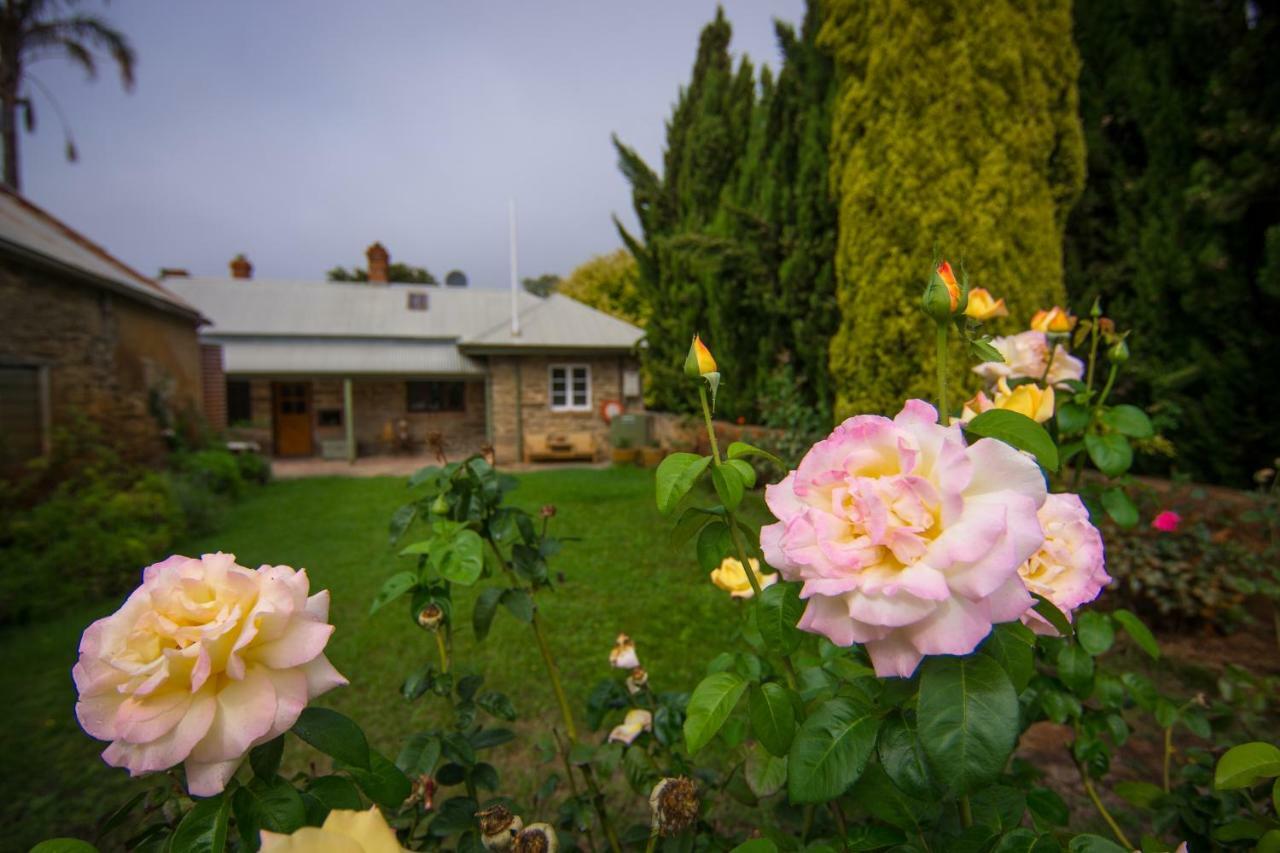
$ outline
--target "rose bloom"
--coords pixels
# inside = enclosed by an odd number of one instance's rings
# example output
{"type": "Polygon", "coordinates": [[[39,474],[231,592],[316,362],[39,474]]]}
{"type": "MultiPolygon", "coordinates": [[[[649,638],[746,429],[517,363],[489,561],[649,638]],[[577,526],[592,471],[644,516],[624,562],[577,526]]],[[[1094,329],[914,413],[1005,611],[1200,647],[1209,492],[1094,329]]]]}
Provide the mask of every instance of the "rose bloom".
{"type": "Polygon", "coordinates": [[[1151,526],[1161,532],[1172,533],[1177,531],[1181,522],[1181,516],[1176,512],[1165,510],[1156,515],[1152,522],[1151,526]]]}
{"type": "MultiPolygon", "coordinates": [[[[1094,600],[1111,580],[1105,569],[1103,541],[1100,533],[1090,521],[1087,510],[1077,494],[1049,494],[1038,515],[1046,539],[1039,550],[1018,570],[1028,590],[1049,600],[1071,620],[1074,609],[1094,600]]],[[[1034,610],[1028,610],[1021,619],[1037,633],[1056,635],[1056,630],[1034,610]]]]}
{"type": "MultiPolygon", "coordinates": [[[[713,584],[722,590],[730,593],[732,598],[750,598],[754,596],[754,591],[740,561],[732,557],[726,557],[719,566],[710,573],[710,578],[713,584]]],[[[759,562],[756,558],[749,558],[750,568],[762,590],[778,582],[777,573],[761,574],[759,562]]]]}
{"type": "Polygon", "coordinates": [[[1026,384],[1010,389],[1006,381],[1003,377],[998,380],[996,388],[996,397],[993,402],[982,390],[963,405],[960,417],[952,419],[952,423],[968,423],[979,414],[994,409],[1003,409],[1018,412],[1042,424],[1054,415],[1054,393],[1052,387],[1045,389],[1033,384],[1026,384]]]}
{"type": "Polygon", "coordinates": [[[809,601],[798,627],[824,635],[838,645],[865,644],[878,676],[910,676],[924,655],[969,653],[987,636],[993,623],[1018,619],[1031,603],[1017,570],[1044,541],[1037,513],[1046,496],[1044,478],[1034,460],[1002,442],[985,437],[968,446],[959,426],[941,427],[933,406],[911,399],[894,419],[867,415],[852,417],[808,451],[797,470],[766,490],[766,501],[779,521],[760,532],[765,558],[789,580],[803,582],[801,597],[809,601]]]}
{"type": "Polygon", "coordinates": [[[652,730],[652,712],[642,709],[631,709],[626,715],[624,722],[613,728],[608,738],[608,742],[618,742],[629,745],[643,732],[652,730]]]}
{"type": "MultiPolygon", "coordinates": [[[[973,367],[974,372],[990,383],[994,383],[1001,378],[1011,379],[1028,378],[1038,381],[1045,375],[1045,365],[1050,348],[1045,333],[1033,330],[1006,337],[994,338],[990,343],[1002,356],[1004,362],[986,362],[973,367]]],[[[1060,344],[1054,348],[1053,362],[1046,378],[1047,385],[1056,386],[1068,380],[1081,380],[1084,369],[1083,362],[1068,353],[1060,344]]]]}
{"type": "Polygon", "coordinates": [[[970,291],[968,301],[964,314],[976,320],[984,321],[1000,317],[1008,316],[1008,311],[1003,299],[993,299],[990,293],[984,288],[974,288],[970,291]]]}
{"type": "Polygon", "coordinates": [[[401,853],[402,849],[395,834],[378,809],[374,807],[366,811],[344,810],[335,809],[330,811],[321,827],[304,827],[288,835],[261,830],[261,850],[265,853],[401,853]]]}
{"type": "Polygon", "coordinates": [[[346,682],[322,653],[334,629],[328,622],[329,591],[309,596],[308,576],[287,566],[263,566],[256,571],[237,565],[233,554],[215,553],[197,559],[175,555],[144,570],[143,581],[116,613],[92,623],[84,632],[73,676],[79,695],[75,713],[88,735],[112,742],[102,755],[109,765],[126,768],[134,775],[163,770],[185,762],[188,790],[195,797],[220,793],[249,749],[288,731],[311,699],[346,682]]]}

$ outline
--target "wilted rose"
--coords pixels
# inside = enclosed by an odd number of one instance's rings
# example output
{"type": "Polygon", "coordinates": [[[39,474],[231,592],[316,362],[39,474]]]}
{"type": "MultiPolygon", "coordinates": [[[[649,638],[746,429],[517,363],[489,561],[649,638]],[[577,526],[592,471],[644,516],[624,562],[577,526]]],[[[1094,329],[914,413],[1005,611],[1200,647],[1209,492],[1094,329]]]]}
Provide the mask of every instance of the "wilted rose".
{"type": "Polygon", "coordinates": [[[644,709],[631,709],[626,715],[624,722],[613,728],[608,737],[608,742],[619,742],[629,746],[641,733],[652,730],[652,713],[644,709]]]}
{"type": "Polygon", "coordinates": [[[629,636],[625,634],[618,634],[615,645],[610,654],[610,663],[613,667],[625,669],[634,669],[640,665],[635,645],[629,636]]]}

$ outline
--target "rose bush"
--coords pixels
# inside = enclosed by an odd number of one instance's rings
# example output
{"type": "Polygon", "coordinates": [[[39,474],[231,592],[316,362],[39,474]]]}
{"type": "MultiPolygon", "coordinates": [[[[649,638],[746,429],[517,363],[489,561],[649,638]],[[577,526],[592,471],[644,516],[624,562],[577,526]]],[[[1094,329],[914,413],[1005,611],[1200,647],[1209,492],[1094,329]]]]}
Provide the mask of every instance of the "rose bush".
{"type": "Polygon", "coordinates": [[[220,793],[250,748],[278,737],[293,725],[310,700],[347,681],[322,654],[334,627],[328,623],[329,591],[309,595],[308,575],[287,566],[263,566],[254,571],[237,564],[232,554],[215,553],[197,559],[175,555],[144,570],[142,583],[116,612],[91,624],[83,635],[73,676],[79,695],[75,713],[86,733],[111,743],[102,755],[109,765],[128,768],[132,776],[185,765],[188,790],[197,797],[220,793]]]}

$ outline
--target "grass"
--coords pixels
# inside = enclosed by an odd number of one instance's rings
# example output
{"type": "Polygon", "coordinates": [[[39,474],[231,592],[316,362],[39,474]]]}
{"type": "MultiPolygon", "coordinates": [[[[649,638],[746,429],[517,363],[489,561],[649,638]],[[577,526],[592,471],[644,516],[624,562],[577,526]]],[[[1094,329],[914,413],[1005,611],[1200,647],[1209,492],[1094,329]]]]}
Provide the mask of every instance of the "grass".
{"type": "MultiPolygon", "coordinates": [[[[579,537],[551,561],[551,570],[564,576],[557,590],[538,599],[573,707],[580,713],[592,684],[611,674],[607,655],[618,632],[632,634],[655,689],[689,689],[703,673],[704,662],[724,648],[737,616],[692,562],[691,548],[669,545],[670,520],[659,517],[653,502],[652,473],[636,469],[569,469],[525,474],[511,501],[533,512],[548,502],[559,508],[551,530],[560,537],[579,537]]],[[[410,705],[398,693],[404,675],[436,654],[429,637],[410,621],[406,605],[394,604],[371,616],[368,605],[384,579],[409,563],[387,544],[387,519],[408,494],[402,478],[320,478],[274,483],[257,491],[233,509],[221,533],[185,543],[177,552],[195,555],[215,550],[234,552],[242,565],[283,564],[308,568],[314,590],[328,587],[332,594],[331,620],[337,629],[328,649],[329,658],[352,682],[319,701],[357,718],[376,747],[393,756],[408,733],[432,726],[442,704],[428,696],[410,705]]],[[[104,746],[81,733],[73,713],[75,695],[70,676],[80,632],[91,621],[116,609],[118,600],[71,612],[58,619],[0,633],[0,682],[9,720],[0,730],[0,832],[16,850],[49,836],[89,833],[99,815],[149,782],[104,765],[98,756],[104,746]]],[[[484,673],[487,686],[507,692],[523,718],[552,719],[554,701],[528,627],[500,612],[485,643],[476,644],[469,626],[475,587],[458,595],[455,658],[459,670],[484,673]]],[[[512,791],[528,790],[541,771],[532,765],[530,750],[517,741],[495,757],[512,791]]],[[[294,747],[296,762],[305,753],[294,747]]]]}

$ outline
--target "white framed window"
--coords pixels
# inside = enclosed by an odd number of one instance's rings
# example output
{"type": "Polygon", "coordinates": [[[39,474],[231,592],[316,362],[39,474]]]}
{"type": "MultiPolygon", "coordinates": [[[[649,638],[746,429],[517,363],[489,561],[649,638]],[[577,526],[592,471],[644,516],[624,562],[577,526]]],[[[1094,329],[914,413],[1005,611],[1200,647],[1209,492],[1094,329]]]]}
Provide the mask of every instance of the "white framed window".
{"type": "Polygon", "coordinates": [[[589,411],[591,407],[591,378],[589,365],[580,364],[556,364],[549,367],[549,392],[550,410],[555,411],[589,411]]]}

